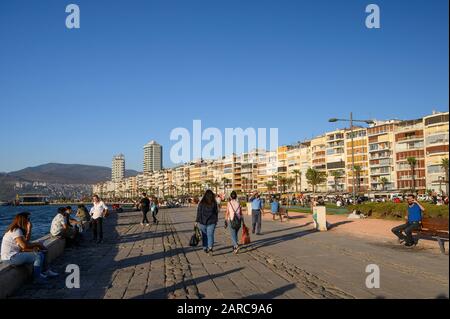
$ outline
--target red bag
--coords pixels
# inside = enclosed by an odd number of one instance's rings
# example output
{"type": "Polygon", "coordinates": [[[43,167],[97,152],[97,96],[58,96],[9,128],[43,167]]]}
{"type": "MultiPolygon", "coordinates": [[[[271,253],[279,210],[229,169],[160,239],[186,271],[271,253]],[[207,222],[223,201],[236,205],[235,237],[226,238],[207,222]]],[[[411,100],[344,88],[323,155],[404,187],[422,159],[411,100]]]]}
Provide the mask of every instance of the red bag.
{"type": "Polygon", "coordinates": [[[248,227],[244,224],[242,229],[241,244],[242,245],[246,245],[250,243],[250,236],[248,227]]]}

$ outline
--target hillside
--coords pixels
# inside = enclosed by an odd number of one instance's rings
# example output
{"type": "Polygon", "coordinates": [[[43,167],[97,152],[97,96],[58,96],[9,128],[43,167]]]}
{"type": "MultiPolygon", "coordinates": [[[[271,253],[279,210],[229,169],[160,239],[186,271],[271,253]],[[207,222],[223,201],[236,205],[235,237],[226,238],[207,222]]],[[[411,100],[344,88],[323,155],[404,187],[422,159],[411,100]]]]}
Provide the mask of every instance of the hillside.
{"type": "MultiPolygon", "coordinates": [[[[34,167],[30,167],[17,171],[8,173],[7,176],[11,179],[34,182],[38,181],[41,182],[65,184],[94,184],[98,182],[109,180],[111,177],[111,168],[96,166],[73,164],[64,164],[50,163],[34,167]]],[[[139,172],[132,170],[126,170],[126,176],[136,176],[139,172]]]]}

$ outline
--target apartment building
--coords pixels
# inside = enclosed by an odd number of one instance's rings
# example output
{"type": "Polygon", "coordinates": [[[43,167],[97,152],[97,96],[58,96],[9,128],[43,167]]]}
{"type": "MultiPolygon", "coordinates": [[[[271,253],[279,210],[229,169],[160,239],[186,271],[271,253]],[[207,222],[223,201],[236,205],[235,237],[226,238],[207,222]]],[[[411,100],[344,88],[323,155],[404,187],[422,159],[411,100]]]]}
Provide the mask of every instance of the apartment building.
{"type": "Polygon", "coordinates": [[[424,144],[424,133],[423,118],[420,119],[404,121],[397,124],[395,132],[395,145],[394,145],[397,179],[397,188],[401,191],[408,192],[414,189],[420,193],[424,193],[426,189],[425,155],[424,144]],[[409,158],[414,158],[416,162],[414,166],[414,173],[411,165],[408,161],[409,158]]]}
{"type": "Polygon", "coordinates": [[[394,150],[395,136],[395,131],[398,120],[391,120],[393,121],[377,122],[374,126],[367,128],[369,151],[369,167],[370,189],[374,191],[387,191],[397,189],[396,181],[395,158],[394,150]]]}
{"type": "MultiPolygon", "coordinates": [[[[327,173],[326,164],[326,136],[322,135],[311,140],[311,167],[316,170],[322,172],[326,174],[327,173]]],[[[316,190],[318,192],[327,192],[327,182],[320,185],[317,185],[316,190]]]]}
{"type": "Polygon", "coordinates": [[[342,192],[346,191],[346,171],[345,161],[346,163],[345,154],[345,130],[338,130],[326,134],[326,153],[325,153],[327,177],[327,191],[333,191],[342,192]]]}
{"type": "Polygon", "coordinates": [[[287,186],[286,192],[293,193],[312,191],[305,176],[309,167],[326,173],[327,181],[316,188],[316,192],[353,192],[353,162],[358,169],[355,175],[356,192],[360,193],[393,191],[398,192],[410,192],[413,188],[420,193],[430,190],[447,192],[448,187],[442,162],[449,154],[449,112],[440,113],[434,112],[420,119],[402,121],[398,120],[376,121],[368,127],[353,127],[353,135],[349,129],[341,129],[329,132],[298,144],[281,146],[274,151],[256,150],[242,154],[234,154],[215,160],[197,160],[171,169],[145,172],[133,178],[116,179],[95,185],[93,191],[103,197],[135,197],[143,190],[161,196],[199,193],[212,186],[220,192],[228,194],[232,189],[246,195],[255,190],[265,193],[281,192],[287,186]],[[290,185],[283,185],[277,181],[279,177],[291,178],[298,181],[290,185]],[[409,158],[415,158],[414,174],[409,158]]]}
{"type": "Polygon", "coordinates": [[[445,171],[442,165],[442,159],[447,158],[448,160],[449,148],[449,112],[443,113],[435,113],[423,118],[423,122],[425,146],[425,159],[426,181],[426,189],[441,193],[443,191],[447,192],[446,187],[446,180],[445,171]]]}
{"type": "Polygon", "coordinates": [[[360,127],[353,127],[353,133],[349,130],[346,131],[345,136],[345,145],[346,167],[346,180],[348,192],[353,193],[353,185],[354,183],[356,193],[363,193],[369,190],[369,173],[368,150],[368,146],[367,129],[360,127]]]}
{"type": "Polygon", "coordinates": [[[118,155],[114,156],[112,162],[112,181],[117,182],[122,181],[125,177],[125,157],[122,153],[118,155]]]}

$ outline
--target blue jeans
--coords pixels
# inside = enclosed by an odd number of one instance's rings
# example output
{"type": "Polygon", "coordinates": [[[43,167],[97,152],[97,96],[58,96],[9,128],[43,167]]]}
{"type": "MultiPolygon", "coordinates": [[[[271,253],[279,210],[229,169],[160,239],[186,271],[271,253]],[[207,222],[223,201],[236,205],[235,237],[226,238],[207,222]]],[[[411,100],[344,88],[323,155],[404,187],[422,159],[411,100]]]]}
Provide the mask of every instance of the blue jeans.
{"type": "Polygon", "coordinates": [[[16,254],[10,258],[9,263],[16,266],[27,264],[33,264],[33,274],[34,278],[38,278],[41,273],[43,269],[45,257],[45,254],[41,252],[21,252],[16,254]]]}
{"type": "Polygon", "coordinates": [[[202,234],[202,240],[203,248],[206,249],[212,249],[214,245],[214,234],[216,226],[216,224],[205,225],[199,224],[199,227],[202,234]]]}
{"type": "Polygon", "coordinates": [[[233,248],[237,247],[239,245],[238,242],[238,237],[239,229],[236,229],[238,230],[232,228],[231,225],[229,225],[230,233],[233,246],[233,248]]]}

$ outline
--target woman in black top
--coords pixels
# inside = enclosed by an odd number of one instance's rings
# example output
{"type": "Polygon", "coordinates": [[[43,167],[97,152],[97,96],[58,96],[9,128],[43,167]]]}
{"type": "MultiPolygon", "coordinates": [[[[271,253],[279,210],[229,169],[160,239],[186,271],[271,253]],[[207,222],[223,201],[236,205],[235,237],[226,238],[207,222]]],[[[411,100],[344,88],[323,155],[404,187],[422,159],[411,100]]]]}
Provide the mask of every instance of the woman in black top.
{"type": "Polygon", "coordinates": [[[198,206],[197,213],[196,223],[197,223],[202,233],[203,250],[208,253],[212,254],[214,243],[214,234],[217,222],[218,222],[218,215],[219,209],[214,194],[211,190],[207,190],[204,195],[198,206]]]}

